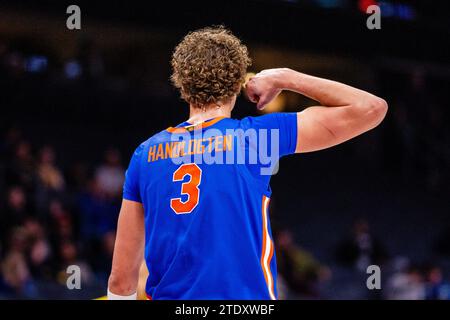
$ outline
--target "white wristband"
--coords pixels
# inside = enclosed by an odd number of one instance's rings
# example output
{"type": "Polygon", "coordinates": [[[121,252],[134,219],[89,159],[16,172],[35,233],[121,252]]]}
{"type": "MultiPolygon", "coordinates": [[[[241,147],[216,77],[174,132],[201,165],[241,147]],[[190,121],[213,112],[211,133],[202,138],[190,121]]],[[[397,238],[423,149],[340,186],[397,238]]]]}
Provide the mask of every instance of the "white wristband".
{"type": "Polygon", "coordinates": [[[117,295],[111,292],[108,287],[107,294],[108,301],[109,300],[137,300],[137,292],[136,292],[133,294],[127,296],[117,295]]]}

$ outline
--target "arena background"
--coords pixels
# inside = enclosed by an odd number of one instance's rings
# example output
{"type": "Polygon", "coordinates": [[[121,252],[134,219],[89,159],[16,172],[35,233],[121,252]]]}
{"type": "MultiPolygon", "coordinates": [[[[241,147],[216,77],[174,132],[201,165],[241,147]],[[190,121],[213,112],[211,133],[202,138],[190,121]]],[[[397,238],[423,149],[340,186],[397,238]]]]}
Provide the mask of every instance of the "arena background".
{"type": "MultiPolygon", "coordinates": [[[[448,93],[450,86],[450,5],[444,1],[353,1],[349,0],[269,1],[124,1],[120,3],[107,1],[3,1],[0,6],[0,298],[89,299],[104,295],[110,266],[124,170],[135,147],[151,135],[188,118],[188,109],[170,83],[170,56],[175,45],[189,30],[223,23],[248,45],[253,61],[252,72],[274,67],[285,67],[344,82],[375,93],[388,101],[390,108],[385,121],[374,130],[340,146],[325,151],[282,158],[279,173],[272,178],[273,198],[271,212],[280,276],[280,296],[285,299],[450,299],[450,259],[450,142],[448,93]],[[366,288],[366,265],[380,264],[382,272],[382,289],[370,291],[366,288]],[[72,264],[82,266],[82,290],[68,290],[66,286],[66,267],[72,264]],[[381,30],[367,30],[365,8],[372,3],[382,7],[381,30]],[[71,4],[80,5],[82,17],[81,30],[68,30],[66,8],[71,4]]],[[[314,102],[293,94],[284,94],[270,106],[269,111],[298,111],[314,102]]],[[[234,118],[257,114],[254,106],[242,97],[238,100],[234,118]]]]}

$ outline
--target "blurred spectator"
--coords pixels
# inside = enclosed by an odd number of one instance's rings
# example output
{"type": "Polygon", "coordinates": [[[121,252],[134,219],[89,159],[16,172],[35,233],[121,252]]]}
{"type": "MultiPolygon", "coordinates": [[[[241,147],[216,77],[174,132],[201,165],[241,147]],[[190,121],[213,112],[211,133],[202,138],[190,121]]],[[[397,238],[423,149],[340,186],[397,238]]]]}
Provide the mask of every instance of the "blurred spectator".
{"type": "Polygon", "coordinates": [[[278,273],[282,279],[280,283],[282,288],[286,288],[288,292],[284,294],[288,297],[292,295],[299,297],[315,298],[319,297],[318,284],[322,281],[327,280],[331,275],[330,270],[326,267],[321,265],[311,254],[300,247],[294,242],[292,234],[289,230],[284,229],[278,232],[275,241],[276,246],[278,273]]]}
{"type": "Polygon", "coordinates": [[[420,272],[418,268],[414,266],[409,266],[411,267],[404,268],[395,273],[388,279],[386,293],[386,298],[392,300],[421,300],[425,298],[425,286],[423,277],[420,272]]]}
{"type": "Polygon", "coordinates": [[[67,186],[71,189],[70,191],[77,193],[83,192],[88,184],[89,180],[89,175],[87,165],[83,163],[78,161],[78,162],[71,163],[68,169],[67,182],[67,186]]]}
{"type": "Polygon", "coordinates": [[[65,181],[62,173],[57,167],[55,163],[55,153],[53,148],[49,146],[45,146],[39,150],[39,157],[36,169],[37,182],[36,195],[36,204],[39,211],[44,211],[48,204],[51,198],[63,192],[65,187],[65,181]]]}
{"type": "Polygon", "coordinates": [[[6,197],[6,206],[1,210],[0,215],[0,249],[5,244],[10,230],[15,227],[22,225],[27,217],[34,215],[33,207],[28,202],[27,196],[23,188],[19,186],[13,186],[8,189],[6,197]]]}
{"type": "Polygon", "coordinates": [[[39,160],[37,168],[38,177],[43,187],[52,190],[58,191],[62,191],[65,185],[64,178],[60,170],[56,167],[55,162],[55,153],[52,147],[48,146],[44,146],[40,151],[39,156],[39,160]]]}
{"type": "Polygon", "coordinates": [[[7,165],[6,170],[6,180],[9,185],[15,184],[23,186],[27,192],[33,192],[35,185],[35,165],[30,143],[24,140],[19,142],[16,146],[12,157],[7,165]]]}
{"type": "Polygon", "coordinates": [[[9,161],[13,156],[15,148],[17,147],[19,143],[22,139],[22,133],[17,127],[13,126],[6,131],[5,138],[0,140],[1,150],[2,152],[0,153],[2,161],[9,161]]]}
{"type": "Polygon", "coordinates": [[[431,266],[426,272],[426,299],[431,300],[450,300],[450,283],[446,282],[444,279],[442,271],[438,266],[431,266]]]}
{"type": "Polygon", "coordinates": [[[70,213],[66,209],[60,200],[56,199],[52,199],[49,205],[50,230],[52,242],[55,246],[60,243],[64,241],[70,241],[74,240],[75,236],[74,225],[72,217],[70,213]]]}
{"type": "Polygon", "coordinates": [[[69,275],[67,272],[67,268],[72,265],[79,266],[82,277],[81,275],[81,285],[90,285],[94,280],[92,272],[90,267],[87,262],[80,258],[79,253],[77,246],[73,242],[69,241],[63,241],[59,246],[59,261],[60,261],[58,270],[57,277],[61,285],[66,285],[66,282],[69,275]]]}
{"type": "Polygon", "coordinates": [[[29,266],[31,274],[35,277],[45,279],[51,279],[51,248],[43,227],[37,220],[33,218],[29,218],[24,224],[24,228],[26,232],[27,236],[27,240],[28,246],[27,250],[29,266]]]}
{"type": "Polygon", "coordinates": [[[120,204],[110,199],[101,188],[97,179],[92,179],[88,185],[88,190],[80,196],[78,204],[80,212],[80,222],[81,234],[87,241],[100,239],[107,233],[115,230],[117,222],[119,208],[120,204]]]}
{"type": "Polygon", "coordinates": [[[337,258],[342,264],[354,267],[362,272],[366,272],[367,266],[374,264],[380,265],[385,261],[386,257],[385,249],[377,239],[371,234],[370,227],[367,221],[363,219],[359,219],[354,223],[352,232],[349,238],[343,240],[337,249],[337,258]]]}
{"type": "Polygon", "coordinates": [[[112,198],[116,198],[121,195],[124,178],[124,170],[121,164],[121,157],[119,151],[112,148],[107,150],[105,154],[104,161],[97,169],[95,175],[96,182],[99,192],[103,193],[107,197],[112,198]]]}
{"type": "Polygon", "coordinates": [[[18,227],[13,229],[11,235],[7,252],[1,264],[1,269],[4,282],[11,292],[19,296],[27,297],[31,297],[35,294],[34,290],[35,290],[31,274],[27,262],[26,255],[25,255],[27,243],[27,235],[23,227],[18,227]]]}

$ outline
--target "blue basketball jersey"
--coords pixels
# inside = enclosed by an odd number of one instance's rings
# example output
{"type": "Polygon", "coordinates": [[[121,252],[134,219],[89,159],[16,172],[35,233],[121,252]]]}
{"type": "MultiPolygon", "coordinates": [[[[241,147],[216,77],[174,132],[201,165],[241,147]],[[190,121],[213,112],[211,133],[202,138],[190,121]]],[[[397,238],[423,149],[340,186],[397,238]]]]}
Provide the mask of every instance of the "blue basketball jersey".
{"type": "Polygon", "coordinates": [[[271,192],[269,184],[270,176],[280,156],[295,153],[297,138],[297,113],[274,113],[257,117],[247,117],[240,120],[228,118],[215,118],[194,126],[186,122],[158,133],[143,143],[135,150],[126,173],[123,194],[124,199],[143,203],[145,215],[145,259],[149,272],[146,287],[147,296],[152,299],[277,299],[277,276],[275,252],[270,225],[268,209],[271,192]]]}

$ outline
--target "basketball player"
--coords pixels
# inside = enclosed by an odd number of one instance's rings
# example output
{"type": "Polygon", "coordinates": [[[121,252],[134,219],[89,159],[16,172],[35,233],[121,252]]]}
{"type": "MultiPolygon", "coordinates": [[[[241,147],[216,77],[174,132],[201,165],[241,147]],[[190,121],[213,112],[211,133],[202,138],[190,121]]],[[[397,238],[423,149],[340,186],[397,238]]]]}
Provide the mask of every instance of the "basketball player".
{"type": "Polygon", "coordinates": [[[202,29],[188,34],[175,49],[172,59],[173,74],[171,79],[189,106],[189,119],[185,122],[157,133],[144,142],[135,150],[126,173],[111,274],[108,285],[108,299],[136,299],[139,270],[143,256],[149,271],[145,289],[148,299],[277,299],[277,269],[268,211],[268,206],[271,192],[269,184],[270,176],[261,169],[273,166],[260,156],[266,149],[271,151],[270,159],[298,153],[305,153],[332,147],[376,127],[385,117],[388,107],[384,100],[369,93],[337,82],[319,78],[285,68],[265,70],[252,77],[245,85],[248,97],[260,110],[284,90],[293,91],[318,101],[321,105],[310,107],[299,113],[275,113],[238,120],[230,117],[245,78],[250,61],[247,49],[231,32],[221,27],[202,29]],[[237,162],[236,155],[243,152],[244,156],[237,162]]]}

